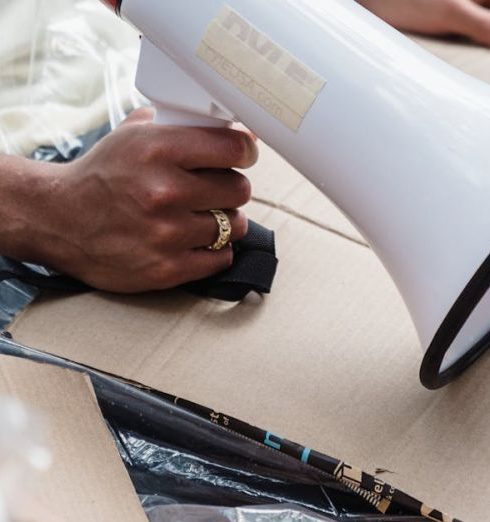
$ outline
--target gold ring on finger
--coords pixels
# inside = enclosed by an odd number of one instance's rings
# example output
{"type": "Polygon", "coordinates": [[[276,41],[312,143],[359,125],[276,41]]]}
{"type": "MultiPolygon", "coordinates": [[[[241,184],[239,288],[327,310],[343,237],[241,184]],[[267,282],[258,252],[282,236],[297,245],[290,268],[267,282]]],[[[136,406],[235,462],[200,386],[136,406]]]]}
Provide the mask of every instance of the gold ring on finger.
{"type": "Polygon", "coordinates": [[[212,245],[208,246],[208,249],[214,251],[218,251],[229,245],[232,229],[231,224],[229,219],[225,212],[221,210],[214,209],[209,211],[214,217],[217,223],[218,227],[218,236],[216,240],[212,245]]]}

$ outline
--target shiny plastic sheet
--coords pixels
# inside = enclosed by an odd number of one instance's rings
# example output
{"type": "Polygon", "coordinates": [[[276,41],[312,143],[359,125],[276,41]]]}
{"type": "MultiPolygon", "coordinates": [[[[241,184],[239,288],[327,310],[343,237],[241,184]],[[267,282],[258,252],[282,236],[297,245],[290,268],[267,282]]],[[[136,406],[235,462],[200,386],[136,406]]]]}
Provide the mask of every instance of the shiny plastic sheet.
{"type": "MultiPolygon", "coordinates": [[[[129,471],[138,492],[150,494],[143,503],[149,513],[159,504],[220,504],[228,507],[271,503],[294,504],[298,507],[308,508],[324,515],[341,516],[342,507],[338,503],[338,485],[327,480],[316,484],[305,478],[295,479],[291,476],[272,475],[269,469],[245,464],[238,459],[239,455],[229,461],[220,457],[201,454],[176,446],[149,441],[137,434],[121,430],[118,434],[123,447],[129,471]]],[[[345,495],[344,500],[353,510],[362,508],[362,502],[358,502],[353,495],[345,495]]]]}
{"type": "Polygon", "coordinates": [[[111,128],[117,126],[128,111],[141,105],[142,99],[134,88],[135,66],[138,54],[138,34],[96,0],[0,0],[0,131],[0,152],[28,156],[40,145],[54,145],[63,156],[80,145],[78,137],[109,122],[111,128]]]}
{"type": "Polygon", "coordinates": [[[271,522],[325,522],[332,521],[332,519],[322,517],[309,513],[294,506],[265,506],[237,508],[230,508],[203,506],[162,506],[147,510],[150,522],[262,522],[266,521],[271,522]]]}
{"type": "MultiPolygon", "coordinates": [[[[79,155],[101,136],[118,125],[129,111],[142,105],[144,101],[134,87],[134,78],[139,46],[138,34],[127,24],[123,22],[96,0],[0,0],[0,153],[29,156],[39,160],[69,160],[79,155]]],[[[0,328],[6,327],[20,310],[29,304],[40,292],[36,288],[13,279],[0,282],[0,328]]],[[[12,261],[0,257],[0,270],[7,268],[12,261]]]]}
{"type": "MultiPolygon", "coordinates": [[[[13,319],[17,313],[33,301],[39,294],[39,290],[35,287],[17,280],[8,280],[0,281],[0,330],[8,325],[13,319]]],[[[13,266],[18,266],[21,264],[4,257],[0,257],[0,274],[4,271],[11,270],[13,266]]],[[[42,267],[36,267],[36,270],[43,271],[42,267]]],[[[33,265],[28,265],[34,268],[33,265]]]]}
{"type": "Polygon", "coordinates": [[[379,513],[360,497],[328,475],[291,457],[257,443],[244,435],[222,427],[182,407],[160,393],[143,389],[67,360],[20,345],[0,334],[0,353],[55,365],[89,374],[102,412],[110,427],[132,480],[148,514],[169,505],[198,505],[254,508],[258,506],[276,504],[279,510],[294,503],[300,509],[307,508],[317,516],[344,522],[422,522],[423,518],[402,513],[390,516],[379,513]]]}

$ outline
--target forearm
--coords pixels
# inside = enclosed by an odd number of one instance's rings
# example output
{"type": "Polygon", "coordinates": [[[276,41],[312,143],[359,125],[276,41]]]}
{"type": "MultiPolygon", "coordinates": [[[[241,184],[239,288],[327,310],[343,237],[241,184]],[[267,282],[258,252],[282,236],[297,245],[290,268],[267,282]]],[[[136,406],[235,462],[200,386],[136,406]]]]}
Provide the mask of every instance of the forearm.
{"type": "Polygon", "coordinates": [[[49,204],[49,198],[55,178],[53,174],[59,166],[52,165],[7,155],[0,155],[0,254],[18,259],[34,261],[44,261],[44,252],[49,242],[49,227],[46,223],[46,209],[49,204]]]}
{"type": "Polygon", "coordinates": [[[438,0],[357,0],[357,2],[390,24],[401,30],[432,34],[440,34],[452,31],[452,26],[448,27],[448,19],[451,20],[454,7],[452,1],[438,0]]]}
{"type": "Polygon", "coordinates": [[[449,35],[453,34],[467,37],[490,47],[490,0],[356,0],[362,5],[384,20],[400,30],[417,33],[432,35],[449,35]]]}

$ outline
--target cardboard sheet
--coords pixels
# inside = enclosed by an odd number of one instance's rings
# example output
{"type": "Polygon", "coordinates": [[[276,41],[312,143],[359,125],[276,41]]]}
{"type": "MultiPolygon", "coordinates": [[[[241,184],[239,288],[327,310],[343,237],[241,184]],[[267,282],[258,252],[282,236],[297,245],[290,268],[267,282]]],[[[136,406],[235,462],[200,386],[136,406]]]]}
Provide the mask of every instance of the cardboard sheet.
{"type": "MultiPolygon", "coordinates": [[[[334,207],[269,149],[252,172],[256,201],[248,207],[249,215],[277,231],[280,264],[273,294],[263,299],[251,298],[236,306],[194,298],[177,290],[138,296],[117,296],[98,293],[73,296],[47,296],[30,307],[11,328],[16,340],[210,406],[373,471],[380,467],[394,473],[381,476],[416,496],[468,522],[487,522],[490,509],[490,450],[488,445],[490,388],[487,377],[490,367],[490,357],[486,357],[458,382],[438,392],[428,392],[419,384],[418,373],[422,355],[410,318],[394,286],[378,260],[334,207]]],[[[454,62],[472,63],[473,72],[487,65],[490,52],[470,47],[450,47],[436,42],[449,57],[454,50],[454,62]]]]}
{"type": "Polygon", "coordinates": [[[99,410],[89,379],[80,374],[7,356],[0,356],[0,394],[17,397],[43,416],[48,428],[50,445],[53,452],[53,465],[33,489],[35,495],[19,509],[16,520],[34,522],[143,522],[147,520],[109,432],[99,410]]]}
{"type": "Polygon", "coordinates": [[[32,306],[12,328],[15,338],[23,342],[210,406],[373,471],[377,467],[394,471],[389,480],[428,502],[468,521],[485,521],[488,504],[490,463],[487,435],[490,431],[490,417],[486,411],[490,390],[485,381],[488,358],[456,385],[436,393],[423,390],[417,376],[422,355],[412,326],[399,295],[377,259],[368,248],[336,236],[303,220],[260,206],[249,208],[254,217],[262,218],[277,231],[282,261],[273,294],[263,300],[249,299],[237,306],[198,299],[177,291],[125,297],[97,293],[74,296],[45,298],[32,306]]]}
{"type": "Polygon", "coordinates": [[[486,82],[490,82],[490,51],[486,48],[468,42],[455,39],[454,41],[448,42],[442,39],[435,39],[413,35],[412,39],[427,50],[443,60],[457,67],[466,73],[486,82]]]}

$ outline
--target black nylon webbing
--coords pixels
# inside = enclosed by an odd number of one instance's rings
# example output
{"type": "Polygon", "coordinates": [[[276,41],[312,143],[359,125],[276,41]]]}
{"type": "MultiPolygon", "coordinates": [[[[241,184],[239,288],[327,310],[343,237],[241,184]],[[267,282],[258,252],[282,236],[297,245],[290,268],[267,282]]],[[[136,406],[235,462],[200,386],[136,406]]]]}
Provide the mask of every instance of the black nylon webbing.
{"type": "Polygon", "coordinates": [[[274,232],[254,222],[249,220],[248,232],[246,236],[233,244],[234,256],[233,265],[227,270],[212,277],[185,285],[186,289],[198,295],[229,301],[240,301],[250,292],[266,293],[270,292],[278,261],[275,254],[274,232]]]}

